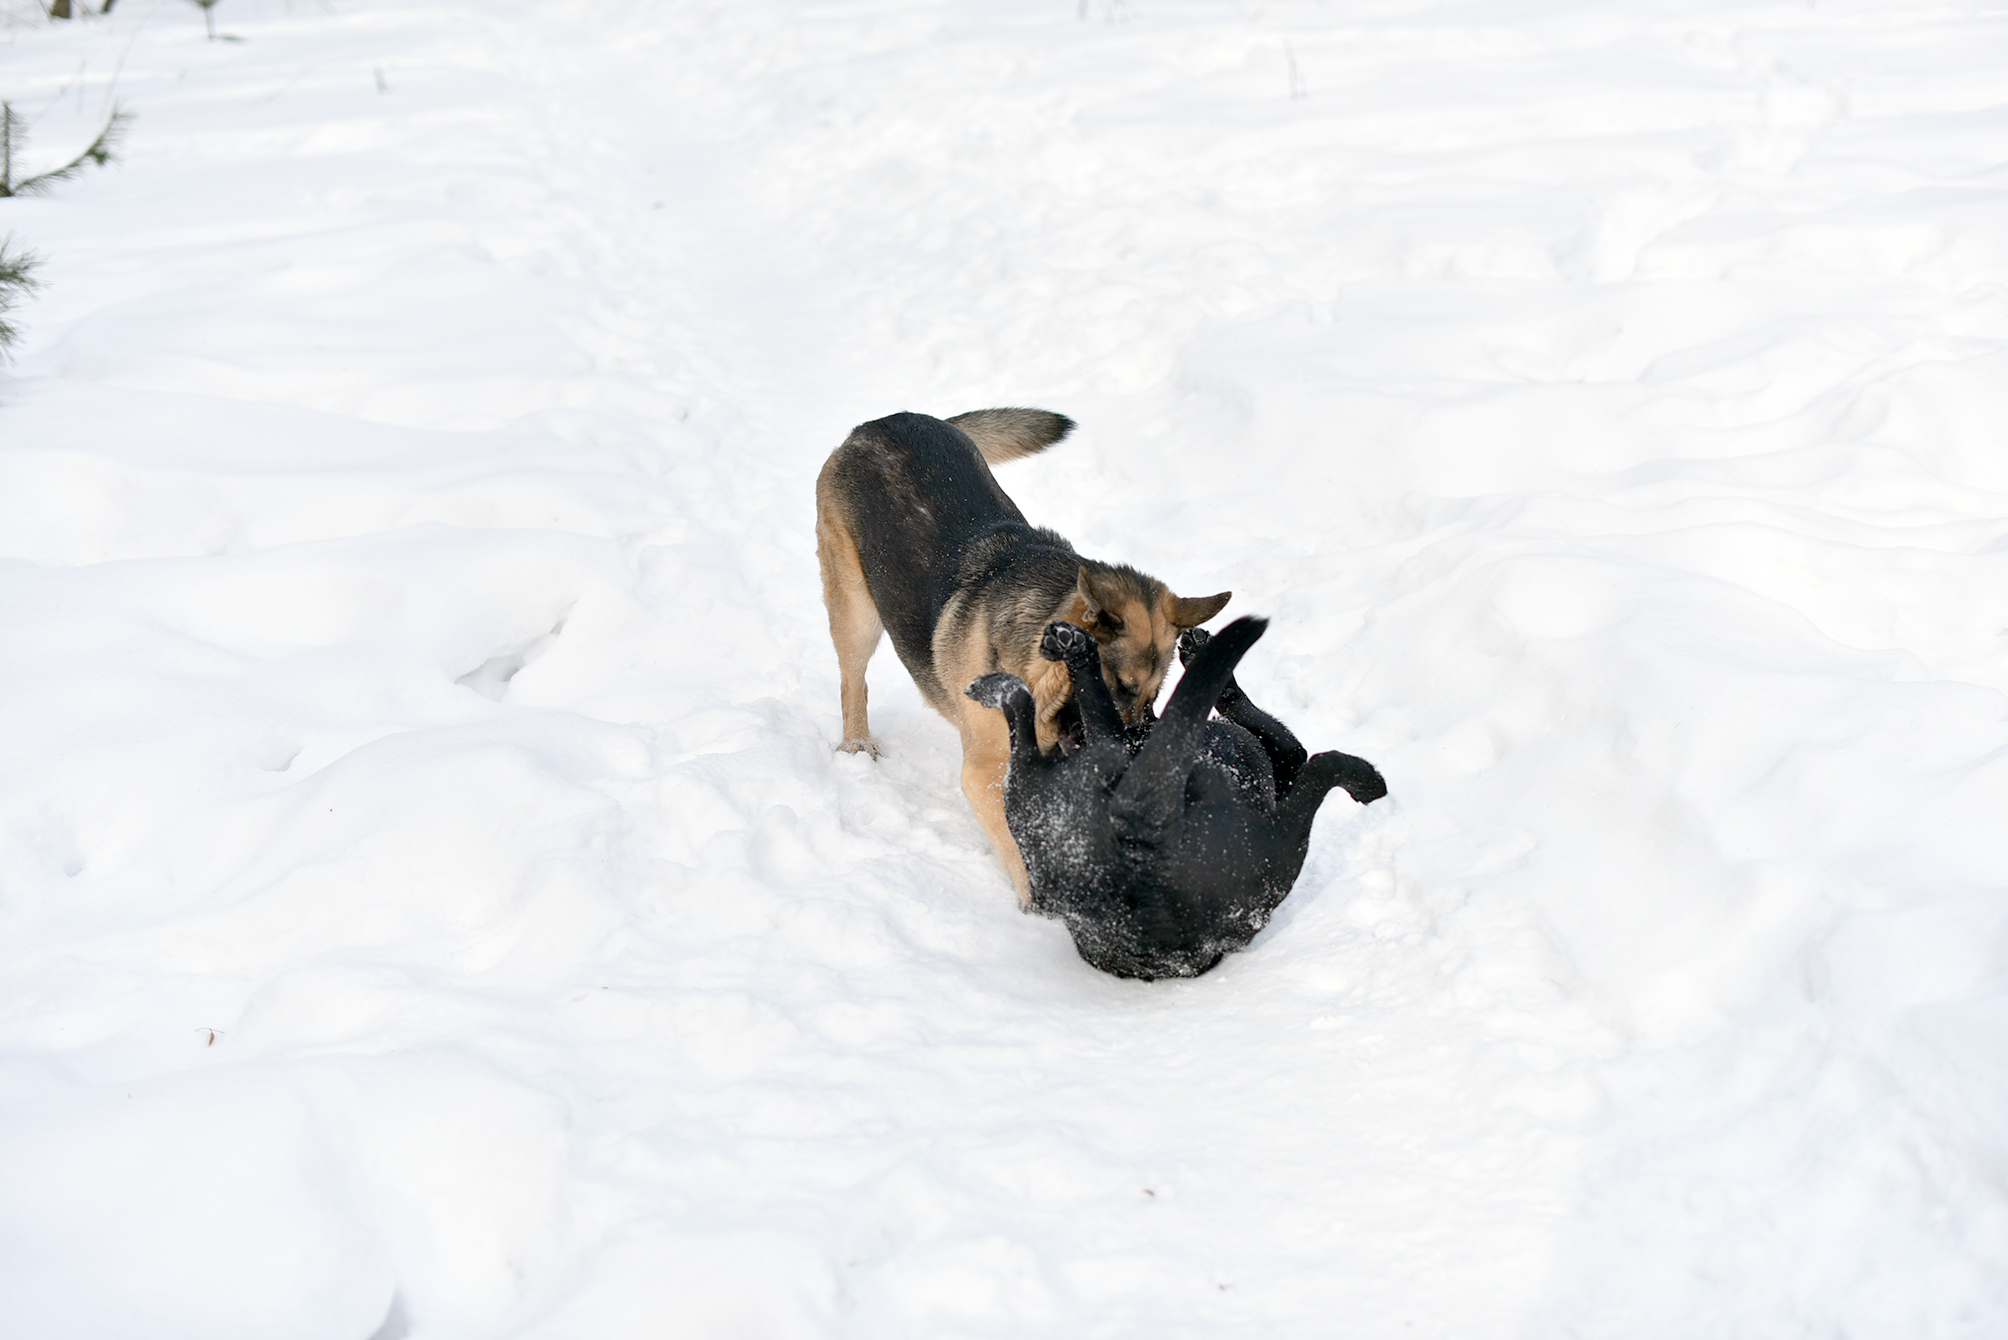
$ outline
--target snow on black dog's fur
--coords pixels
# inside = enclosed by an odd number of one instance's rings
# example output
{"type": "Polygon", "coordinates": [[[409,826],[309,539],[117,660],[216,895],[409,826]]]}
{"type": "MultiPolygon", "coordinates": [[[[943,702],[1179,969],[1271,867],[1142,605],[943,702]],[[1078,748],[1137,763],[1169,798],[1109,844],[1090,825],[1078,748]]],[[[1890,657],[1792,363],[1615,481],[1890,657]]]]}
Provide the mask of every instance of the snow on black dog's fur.
{"type": "Polygon", "coordinates": [[[1326,794],[1337,785],[1363,804],[1387,794],[1382,776],[1366,761],[1334,751],[1310,756],[1284,725],[1249,702],[1232,677],[1233,668],[1266,628],[1266,620],[1242,617],[1214,638],[1197,629],[1182,635],[1178,651],[1188,667],[1163,716],[1125,728],[1102,677],[1095,638],[1065,622],[1048,626],[1039,650],[1046,659],[1067,663],[1080,713],[1080,746],[1043,752],[1038,747],[1031,694],[1020,679],[1003,671],[985,675],[967,687],[972,700],[1005,712],[1012,746],[1005,790],[1005,817],[1027,865],[1034,907],[1065,922],[1083,959],[1107,973],[1146,980],[1202,974],[1251,941],[1291,889],[1306,857],[1313,819],[1326,794]]]}

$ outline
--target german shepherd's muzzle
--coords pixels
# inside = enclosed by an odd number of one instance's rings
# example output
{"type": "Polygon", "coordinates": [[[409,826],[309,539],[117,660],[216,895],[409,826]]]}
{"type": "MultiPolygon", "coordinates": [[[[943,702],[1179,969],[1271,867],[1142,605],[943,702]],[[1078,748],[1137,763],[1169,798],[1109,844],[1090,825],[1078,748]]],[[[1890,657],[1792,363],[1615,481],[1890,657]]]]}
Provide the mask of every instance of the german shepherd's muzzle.
{"type": "Polygon", "coordinates": [[[1005,817],[1029,872],[1032,906],[1065,922],[1083,960],[1113,975],[1147,980],[1202,974],[1251,941],[1290,891],[1306,858],[1313,820],[1328,791],[1338,786],[1363,805],[1387,794],[1386,782],[1367,761],[1335,751],[1309,756],[1289,729],[1247,700],[1232,677],[1235,665],[1266,629],[1266,620],[1243,617],[1213,637],[1194,629],[1180,637],[1179,653],[1187,668],[1163,715],[1126,728],[1104,683],[1096,639],[1078,627],[1056,622],[1044,633],[1041,654],[1068,667],[1081,717],[1081,747],[1041,751],[1036,733],[1033,700],[1022,680],[1002,671],[981,676],[967,687],[971,700],[1003,710],[1012,742],[1004,798],[1005,817]],[[1216,706],[1224,720],[1207,719],[1216,706]]]}

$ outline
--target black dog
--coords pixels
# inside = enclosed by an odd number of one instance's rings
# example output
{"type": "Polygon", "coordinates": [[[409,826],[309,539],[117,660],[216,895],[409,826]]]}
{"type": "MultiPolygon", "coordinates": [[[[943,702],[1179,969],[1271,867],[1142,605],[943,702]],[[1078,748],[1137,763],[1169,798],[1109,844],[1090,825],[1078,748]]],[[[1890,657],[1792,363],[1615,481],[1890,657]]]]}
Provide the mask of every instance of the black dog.
{"type": "Polygon", "coordinates": [[[1213,638],[1196,629],[1180,637],[1179,650],[1187,668],[1162,717],[1126,729],[1102,678],[1095,639],[1082,629],[1059,622],[1046,629],[1040,654],[1067,664],[1081,716],[1082,744],[1073,751],[1040,752],[1032,695],[1016,676],[997,671],[975,680],[966,691],[977,703],[1002,709],[1012,738],[1004,801],[1005,816],[1029,870],[1033,907],[1064,920],[1086,962],[1113,975],[1149,980],[1202,974],[1251,941],[1289,892],[1306,858],[1313,819],[1326,794],[1337,785],[1363,804],[1387,794],[1385,782],[1369,762],[1335,751],[1309,756],[1287,727],[1249,702],[1233,680],[1233,668],[1266,628],[1266,620],[1242,617],[1213,638]],[[1215,706],[1226,720],[1208,720],[1215,706]]]}

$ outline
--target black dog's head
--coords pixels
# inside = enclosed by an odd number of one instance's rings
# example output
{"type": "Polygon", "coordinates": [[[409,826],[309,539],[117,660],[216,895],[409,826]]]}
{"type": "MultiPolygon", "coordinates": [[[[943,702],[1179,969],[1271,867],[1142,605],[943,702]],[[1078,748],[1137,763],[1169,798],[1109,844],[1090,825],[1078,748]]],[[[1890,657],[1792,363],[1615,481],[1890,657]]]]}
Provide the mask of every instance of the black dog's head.
{"type": "Polygon", "coordinates": [[[1030,693],[1018,678],[999,671],[969,685],[970,698],[1005,712],[1013,744],[1005,792],[1005,817],[1029,872],[1034,906],[1065,921],[1084,960],[1114,975],[1145,979],[1199,975],[1251,941],[1291,889],[1307,853],[1312,821],[1328,790],[1339,785],[1364,804],[1386,793],[1385,784],[1369,763],[1335,752],[1309,758],[1285,726],[1248,702],[1233,680],[1232,669],[1267,627],[1264,620],[1243,617],[1213,639],[1195,629],[1179,641],[1188,668],[1162,717],[1126,728],[1101,675],[1098,647],[1088,632],[1064,623],[1048,627],[1040,652],[1067,664],[1081,715],[1081,746],[1069,753],[1039,753],[1030,693]],[[1216,705],[1226,720],[1208,720],[1216,705]]]}

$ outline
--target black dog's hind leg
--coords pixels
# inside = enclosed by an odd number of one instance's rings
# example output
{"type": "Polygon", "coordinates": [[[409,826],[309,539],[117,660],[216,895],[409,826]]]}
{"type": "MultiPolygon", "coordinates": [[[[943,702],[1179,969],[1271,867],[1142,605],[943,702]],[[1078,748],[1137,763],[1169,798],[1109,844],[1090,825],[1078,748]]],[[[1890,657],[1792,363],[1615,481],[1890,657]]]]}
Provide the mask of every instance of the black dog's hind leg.
{"type": "MultiPolygon", "coordinates": [[[[1309,755],[1297,738],[1284,724],[1252,703],[1238,685],[1238,681],[1230,675],[1214,707],[1220,716],[1254,735],[1270,759],[1277,797],[1279,801],[1289,793],[1309,755]]],[[[1181,664],[1189,667],[1195,654],[1210,641],[1211,635],[1205,629],[1191,629],[1180,633],[1178,648],[1181,664]]]]}
{"type": "Polygon", "coordinates": [[[1157,842],[1183,812],[1185,791],[1213,708],[1235,666],[1266,628],[1268,620],[1245,616],[1233,622],[1196,654],[1177,686],[1162,716],[1110,795],[1110,812],[1126,841],[1157,842]]]}
{"type": "Polygon", "coordinates": [[[1307,842],[1312,822],[1325,796],[1334,788],[1345,790],[1357,803],[1366,804],[1385,796],[1389,792],[1384,779],[1371,764],[1360,758],[1335,751],[1327,751],[1311,757],[1300,772],[1297,785],[1286,799],[1278,800],[1277,819],[1279,829],[1294,842],[1307,842]]]}
{"type": "Polygon", "coordinates": [[[1334,785],[1346,791],[1355,802],[1365,805],[1388,795],[1388,787],[1383,777],[1372,764],[1361,758],[1336,751],[1328,751],[1314,757],[1313,762],[1321,762],[1323,770],[1330,776],[1334,785]]]}
{"type": "Polygon", "coordinates": [[[1268,911],[1288,895],[1307,857],[1313,824],[1323,801],[1333,788],[1342,788],[1363,804],[1386,794],[1385,784],[1372,766],[1359,758],[1335,752],[1324,752],[1307,759],[1290,794],[1278,801],[1267,837],[1263,908],[1268,911]]]}
{"type": "Polygon", "coordinates": [[[1055,622],[1046,628],[1040,644],[1040,654],[1048,660],[1065,662],[1069,671],[1076,703],[1081,715],[1084,741],[1088,744],[1124,738],[1125,728],[1102,673],[1098,646],[1093,636],[1080,627],[1064,622],[1055,622]]]}

